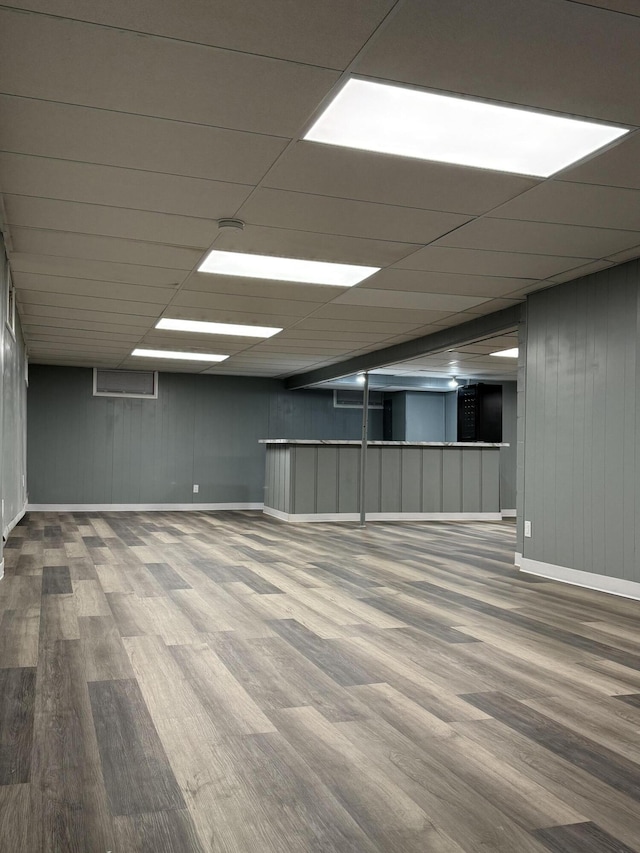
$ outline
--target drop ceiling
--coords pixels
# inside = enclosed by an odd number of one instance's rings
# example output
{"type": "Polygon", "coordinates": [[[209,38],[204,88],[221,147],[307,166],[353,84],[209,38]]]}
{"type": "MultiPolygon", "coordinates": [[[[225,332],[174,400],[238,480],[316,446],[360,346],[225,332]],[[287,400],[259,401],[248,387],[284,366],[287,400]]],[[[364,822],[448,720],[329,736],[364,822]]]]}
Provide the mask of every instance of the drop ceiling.
{"type": "MultiPolygon", "coordinates": [[[[325,0],[318,2],[227,0],[140,0],[90,4],[76,0],[21,0],[0,8],[0,184],[3,226],[31,362],[138,369],[141,362],[129,355],[135,347],[229,353],[230,359],[217,365],[145,360],[145,368],[243,375],[290,376],[420,337],[521,302],[527,294],[640,255],[640,79],[635,71],[640,33],[640,8],[636,3],[560,0],[325,0]],[[632,130],[619,144],[546,180],[344,149],[304,141],[300,139],[340,84],[351,74],[625,125],[632,130]],[[382,271],[351,289],[205,275],[196,271],[207,250],[213,248],[378,266],[382,271]],[[162,317],[283,327],[283,333],[264,341],[155,330],[162,317]],[[218,232],[217,219],[237,216],[247,224],[242,233],[218,232]]],[[[407,371],[448,375],[449,352],[414,361],[407,371]]],[[[476,376],[497,376],[484,350],[453,353],[471,362],[476,376]]]]}

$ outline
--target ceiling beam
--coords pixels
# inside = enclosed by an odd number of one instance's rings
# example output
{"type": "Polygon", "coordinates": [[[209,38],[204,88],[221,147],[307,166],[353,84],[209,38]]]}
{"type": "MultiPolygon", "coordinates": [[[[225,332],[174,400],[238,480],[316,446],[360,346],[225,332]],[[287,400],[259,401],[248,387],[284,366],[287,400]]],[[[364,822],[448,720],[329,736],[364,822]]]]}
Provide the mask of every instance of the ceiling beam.
{"type": "Polygon", "coordinates": [[[475,318],[465,323],[405,342],[377,350],[331,365],[303,373],[292,375],[285,380],[285,387],[291,391],[357,373],[379,368],[464,345],[516,328],[524,315],[525,303],[520,303],[503,310],[475,318]]]}

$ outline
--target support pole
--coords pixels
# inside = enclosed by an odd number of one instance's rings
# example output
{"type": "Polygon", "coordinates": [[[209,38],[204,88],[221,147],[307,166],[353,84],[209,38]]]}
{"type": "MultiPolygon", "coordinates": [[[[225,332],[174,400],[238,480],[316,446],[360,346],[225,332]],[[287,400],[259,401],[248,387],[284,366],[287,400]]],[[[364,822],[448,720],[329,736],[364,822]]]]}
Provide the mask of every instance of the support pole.
{"type": "Polygon", "coordinates": [[[363,529],[366,525],[365,501],[366,497],[366,460],[368,436],[369,387],[369,373],[365,372],[364,377],[363,400],[362,431],[361,453],[360,466],[360,521],[359,526],[363,529]]]}

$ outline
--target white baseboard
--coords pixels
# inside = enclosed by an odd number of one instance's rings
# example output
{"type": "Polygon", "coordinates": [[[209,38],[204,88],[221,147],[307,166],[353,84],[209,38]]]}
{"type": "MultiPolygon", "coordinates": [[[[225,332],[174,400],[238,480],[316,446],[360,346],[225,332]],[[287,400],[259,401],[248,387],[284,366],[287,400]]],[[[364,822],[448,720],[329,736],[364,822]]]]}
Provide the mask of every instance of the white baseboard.
{"type": "MultiPolygon", "coordinates": [[[[390,512],[367,512],[366,521],[501,521],[501,513],[448,513],[390,512]]],[[[291,514],[265,506],[263,512],[268,515],[289,522],[352,522],[360,520],[360,513],[331,513],[291,514]]]]}
{"type": "Polygon", "coordinates": [[[519,552],[515,552],[514,555],[514,565],[519,566],[521,566],[522,558],[522,554],[519,552]]]}
{"type": "Polygon", "coordinates": [[[640,583],[619,578],[605,576],[561,566],[546,563],[526,558],[521,558],[520,570],[526,573],[547,578],[561,582],[628,598],[640,600],[640,583]]]}
{"type": "Polygon", "coordinates": [[[3,532],[3,536],[6,541],[11,531],[19,522],[24,516],[27,509],[27,504],[25,503],[24,507],[17,514],[9,523],[3,532]]]}
{"type": "Polygon", "coordinates": [[[245,502],[241,503],[213,503],[157,504],[27,504],[27,512],[153,512],[158,511],[175,512],[223,511],[228,510],[263,510],[263,502],[245,502]]]}
{"type": "Polygon", "coordinates": [[[515,518],[516,516],[516,509],[501,509],[501,514],[503,518],[515,518]]]}

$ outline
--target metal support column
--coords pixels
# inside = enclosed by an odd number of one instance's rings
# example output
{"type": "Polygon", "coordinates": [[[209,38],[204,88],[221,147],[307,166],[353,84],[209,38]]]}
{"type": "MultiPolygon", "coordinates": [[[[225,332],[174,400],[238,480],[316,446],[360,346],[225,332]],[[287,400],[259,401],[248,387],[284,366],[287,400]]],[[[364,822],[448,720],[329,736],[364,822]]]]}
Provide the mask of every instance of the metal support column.
{"type": "Polygon", "coordinates": [[[366,460],[368,436],[369,387],[369,372],[364,372],[363,402],[362,429],[361,457],[360,462],[360,521],[359,526],[362,528],[366,526],[365,510],[366,490],[366,460]]]}

